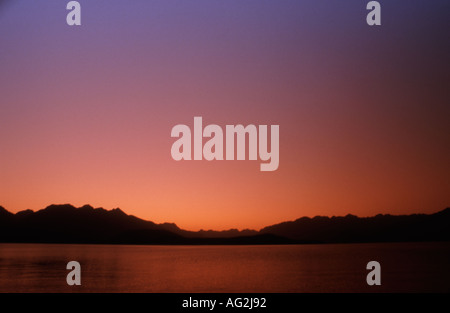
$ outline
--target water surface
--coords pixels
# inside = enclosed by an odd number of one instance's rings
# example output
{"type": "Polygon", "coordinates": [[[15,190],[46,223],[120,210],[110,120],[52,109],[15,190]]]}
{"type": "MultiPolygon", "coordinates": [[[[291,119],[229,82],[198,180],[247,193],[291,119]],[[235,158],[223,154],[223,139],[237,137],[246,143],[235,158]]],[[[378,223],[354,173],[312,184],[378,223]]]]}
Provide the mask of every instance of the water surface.
{"type": "Polygon", "coordinates": [[[0,292],[273,292],[450,292],[450,243],[384,243],[378,244],[291,245],[235,246],[146,246],[47,244],[0,244],[0,292]],[[381,264],[381,286],[368,286],[366,282],[366,264],[374,259],[381,264]],[[81,286],[68,286],[66,282],[66,264],[73,260],[81,263],[81,286]]]}

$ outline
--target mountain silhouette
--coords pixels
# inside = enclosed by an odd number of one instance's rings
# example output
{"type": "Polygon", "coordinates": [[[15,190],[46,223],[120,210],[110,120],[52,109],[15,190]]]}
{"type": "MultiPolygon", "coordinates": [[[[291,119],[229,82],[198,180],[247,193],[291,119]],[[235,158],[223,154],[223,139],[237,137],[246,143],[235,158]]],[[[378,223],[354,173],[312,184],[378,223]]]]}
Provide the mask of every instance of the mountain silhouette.
{"type": "Polygon", "coordinates": [[[14,214],[0,206],[0,242],[59,243],[131,244],[272,244],[317,243],[383,242],[406,241],[450,241],[450,208],[434,214],[419,214],[395,216],[391,215],[378,215],[373,217],[361,218],[351,215],[343,217],[307,217],[266,227],[259,231],[246,229],[241,231],[234,229],[223,231],[203,230],[196,232],[180,229],[176,224],[170,223],[158,224],[129,215],[119,209],[107,210],[87,205],[77,208],[69,204],[51,205],[39,211],[24,210],[14,214]]]}
{"type": "Polygon", "coordinates": [[[373,217],[360,218],[353,215],[348,215],[344,217],[327,217],[317,216],[313,218],[304,217],[290,222],[286,222],[266,227],[261,229],[260,233],[269,233],[289,238],[299,242],[312,243],[339,243],[380,242],[398,242],[421,241],[450,241],[450,207],[444,210],[434,214],[418,214],[394,216],[392,215],[377,215],[373,217]]]}
{"type": "Polygon", "coordinates": [[[36,212],[27,210],[12,214],[0,206],[0,242],[60,243],[137,244],[244,244],[291,243],[291,240],[270,234],[260,234],[255,231],[241,231],[233,230],[220,232],[208,231],[192,232],[180,229],[173,223],[156,224],[150,221],[146,221],[125,213],[121,209],[106,210],[102,208],[97,208],[87,205],[77,208],[69,204],[62,205],[52,205],[36,212]]]}

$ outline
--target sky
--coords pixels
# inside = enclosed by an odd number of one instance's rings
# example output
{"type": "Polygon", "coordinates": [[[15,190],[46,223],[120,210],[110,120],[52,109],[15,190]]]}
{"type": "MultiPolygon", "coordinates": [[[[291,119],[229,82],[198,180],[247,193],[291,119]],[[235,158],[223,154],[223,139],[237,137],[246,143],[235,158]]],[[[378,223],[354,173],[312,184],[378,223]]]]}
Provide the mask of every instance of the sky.
{"type": "Polygon", "coordinates": [[[306,216],[317,216],[433,213],[450,206],[450,48],[448,44],[450,3],[446,0],[428,1],[381,1],[381,26],[367,26],[366,1],[230,0],[163,1],[81,0],[81,26],[67,26],[65,0],[2,0],[0,4],[0,204],[12,213],[27,209],[38,210],[52,204],[90,205],[107,209],[119,207],[127,213],[159,223],[172,222],[187,230],[243,228],[259,229],[265,226],[306,216]],[[171,156],[171,128],[180,123],[193,127],[194,116],[203,116],[203,125],[280,125],[280,164],[275,172],[260,172],[260,161],[174,161],[171,156]]]}

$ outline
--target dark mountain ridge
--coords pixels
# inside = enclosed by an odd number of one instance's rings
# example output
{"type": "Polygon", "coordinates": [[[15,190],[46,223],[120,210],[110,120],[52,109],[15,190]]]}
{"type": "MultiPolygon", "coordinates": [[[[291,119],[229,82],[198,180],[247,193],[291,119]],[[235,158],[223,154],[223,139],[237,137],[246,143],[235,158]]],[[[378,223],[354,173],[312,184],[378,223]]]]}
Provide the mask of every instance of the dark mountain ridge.
{"type": "Polygon", "coordinates": [[[260,230],[261,233],[270,233],[275,234],[303,242],[331,243],[350,242],[397,242],[420,241],[446,241],[450,240],[450,208],[433,214],[391,215],[385,215],[379,214],[373,217],[366,217],[362,218],[352,215],[348,215],[344,217],[327,217],[317,216],[313,218],[304,217],[291,222],[286,222],[266,227],[260,230]]]}
{"type": "Polygon", "coordinates": [[[242,231],[233,230],[216,232],[212,231],[205,231],[193,232],[180,229],[176,224],[170,223],[158,224],[140,219],[132,215],[128,215],[118,208],[109,211],[102,208],[97,208],[87,205],[77,208],[69,204],[51,205],[41,210],[34,212],[30,210],[21,211],[13,214],[0,206],[0,242],[59,243],[138,244],[246,244],[289,243],[293,241],[270,234],[260,234],[255,231],[246,230],[242,231]]]}
{"type": "Polygon", "coordinates": [[[361,218],[351,215],[343,217],[324,217],[318,216],[313,218],[303,217],[296,220],[265,227],[259,231],[246,229],[241,231],[234,229],[223,231],[203,230],[196,232],[180,229],[176,224],[170,223],[158,224],[140,219],[132,215],[128,215],[120,209],[107,210],[87,205],[77,208],[69,204],[51,205],[41,210],[34,212],[30,210],[21,211],[14,214],[0,206],[0,242],[61,243],[143,244],[270,244],[315,243],[383,242],[406,241],[450,241],[450,208],[433,214],[419,214],[395,216],[391,215],[378,215],[373,217],[361,218]]]}

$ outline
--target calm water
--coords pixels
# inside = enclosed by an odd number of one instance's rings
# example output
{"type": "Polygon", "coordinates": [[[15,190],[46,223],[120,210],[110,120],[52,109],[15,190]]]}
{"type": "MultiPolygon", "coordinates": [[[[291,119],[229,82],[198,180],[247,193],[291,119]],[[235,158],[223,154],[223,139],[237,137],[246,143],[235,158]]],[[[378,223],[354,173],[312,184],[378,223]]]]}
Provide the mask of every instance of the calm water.
{"type": "Polygon", "coordinates": [[[25,244],[0,244],[0,292],[273,292],[450,292],[450,243],[391,243],[385,244],[296,245],[278,246],[136,246],[25,244]],[[381,263],[381,286],[369,287],[366,283],[366,265],[371,259],[381,263]],[[70,287],[66,283],[66,265],[71,259],[81,263],[81,286],[70,287]]]}

